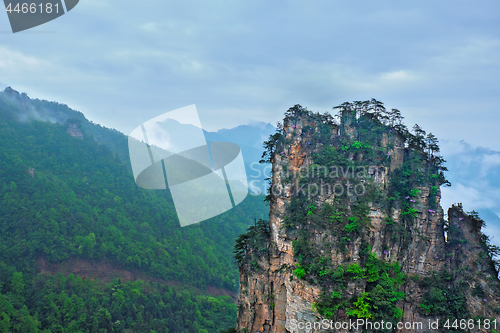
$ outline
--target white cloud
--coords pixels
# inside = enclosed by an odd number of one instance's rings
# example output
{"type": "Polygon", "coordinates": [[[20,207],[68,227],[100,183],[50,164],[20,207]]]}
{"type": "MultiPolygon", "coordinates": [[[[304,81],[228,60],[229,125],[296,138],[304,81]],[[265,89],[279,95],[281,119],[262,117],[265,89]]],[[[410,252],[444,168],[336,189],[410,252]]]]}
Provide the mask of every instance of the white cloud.
{"type": "Polygon", "coordinates": [[[491,200],[485,201],[483,197],[480,192],[475,188],[458,183],[454,183],[451,187],[444,187],[441,189],[442,193],[442,198],[441,202],[442,206],[445,210],[453,205],[451,204],[463,203],[464,206],[469,207],[474,207],[474,209],[487,208],[495,206],[495,202],[491,200]]]}
{"type": "Polygon", "coordinates": [[[397,1],[387,1],[382,4],[366,1],[358,3],[332,1],[277,3],[262,0],[250,1],[193,1],[173,3],[153,0],[144,1],[141,5],[125,0],[113,8],[110,1],[89,0],[80,3],[72,12],[50,23],[57,34],[13,36],[2,40],[3,47],[22,56],[0,54],[2,82],[37,97],[57,97],[71,106],[77,106],[94,120],[126,132],[135,127],[137,118],[147,119],[168,110],[195,103],[205,112],[229,111],[222,119],[206,125],[212,128],[229,127],[247,118],[276,123],[287,108],[297,103],[322,112],[345,101],[376,98],[385,102],[387,106],[399,108],[407,119],[428,127],[441,138],[460,136],[471,143],[500,147],[498,110],[499,39],[497,6],[487,3],[481,6],[463,3],[452,6],[421,0],[418,5],[397,1]]]}
{"type": "Polygon", "coordinates": [[[53,68],[54,67],[51,63],[44,61],[38,57],[26,55],[18,51],[5,47],[0,46],[0,67],[5,75],[14,74],[12,73],[29,72],[42,73],[53,68]]]}
{"type": "Polygon", "coordinates": [[[483,157],[481,165],[481,176],[486,176],[489,171],[493,168],[500,166],[500,153],[496,153],[498,154],[484,155],[483,157]]]}
{"type": "Polygon", "coordinates": [[[440,152],[443,156],[448,157],[446,156],[458,155],[470,150],[470,146],[466,143],[464,141],[448,140],[441,140],[440,145],[440,152]]]}
{"type": "Polygon", "coordinates": [[[417,76],[409,71],[407,70],[398,70],[400,71],[395,71],[387,73],[384,73],[380,75],[380,81],[385,83],[388,84],[397,84],[408,83],[413,82],[417,80],[417,76]]]}
{"type": "Polygon", "coordinates": [[[445,68],[454,67],[461,67],[465,66],[469,67],[475,65],[494,65],[500,63],[500,60],[498,56],[500,48],[500,39],[474,36],[475,37],[470,37],[452,46],[452,47],[443,49],[443,54],[430,59],[438,65],[445,68]]]}
{"type": "Polygon", "coordinates": [[[452,187],[442,188],[442,198],[443,207],[447,208],[453,203],[461,202],[466,206],[476,210],[483,208],[488,208],[496,211],[500,210],[500,202],[497,201],[500,196],[500,190],[495,183],[495,173],[498,169],[500,165],[500,153],[480,147],[474,147],[463,141],[458,142],[454,141],[444,141],[442,145],[442,152],[445,158],[449,161],[447,165],[450,170],[447,175],[452,184],[452,187]]]}

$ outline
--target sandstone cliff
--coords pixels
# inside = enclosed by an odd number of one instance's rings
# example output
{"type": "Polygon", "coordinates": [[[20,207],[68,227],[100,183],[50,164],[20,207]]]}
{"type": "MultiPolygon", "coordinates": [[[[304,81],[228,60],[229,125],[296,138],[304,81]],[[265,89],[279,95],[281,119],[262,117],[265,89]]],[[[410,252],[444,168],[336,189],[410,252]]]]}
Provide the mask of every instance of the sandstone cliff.
{"type": "MultiPolygon", "coordinates": [[[[266,144],[266,159],[273,164],[269,196],[270,208],[269,224],[260,223],[239,239],[236,247],[240,264],[240,286],[237,332],[444,332],[448,331],[493,332],[494,327],[478,327],[485,320],[493,320],[500,316],[500,289],[495,266],[491,258],[494,249],[480,230],[484,222],[474,213],[465,213],[460,205],[451,206],[446,215],[440,205],[440,186],[447,183],[443,173],[444,169],[435,137],[416,126],[413,135],[405,128],[399,110],[386,111],[379,101],[345,103],[339,107],[339,122],[328,115],[315,114],[297,105],[287,111],[282,125],[266,144]],[[391,322],[383,328],[332,326],[346,324],[350,321],[391,322]],[[473,319],[466,328],[459,326],[461,319],[473,319]],[[324,319],[328,319],[330,326],[318,325],[324,319]],[[428,325],[439,320],[438,327],[428,325]],[[454,319],[458,319],[456,328],[452,327],[454,319]],[[447,319],[450,327],[444,328],[447,319]]],[[[496,320],[496,331],[500,331],[500,320],[496,320]]]]}

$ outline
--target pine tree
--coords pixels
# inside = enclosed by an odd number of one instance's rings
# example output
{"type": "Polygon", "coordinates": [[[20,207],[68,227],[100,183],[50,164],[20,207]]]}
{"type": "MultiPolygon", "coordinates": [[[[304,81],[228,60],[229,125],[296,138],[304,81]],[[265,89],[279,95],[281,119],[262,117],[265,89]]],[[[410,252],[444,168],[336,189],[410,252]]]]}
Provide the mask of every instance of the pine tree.
{"type": "Polygon", "coordinates": [[[439,143],[437,137],[431,133],[428,133],[426,137],[426,143],[429,155],[431,160],[432,160],[433,157],[435,153],[439,152],[440,150],[438,143],[439,143]]]}
{"type": "Polygon", "coordinates": [[[426,133],[418,124],[415,124],[412,129],[414,134],[410,137],[409,144],[410,147],[423,151],[426,147],[425,137],[426,133]]]}

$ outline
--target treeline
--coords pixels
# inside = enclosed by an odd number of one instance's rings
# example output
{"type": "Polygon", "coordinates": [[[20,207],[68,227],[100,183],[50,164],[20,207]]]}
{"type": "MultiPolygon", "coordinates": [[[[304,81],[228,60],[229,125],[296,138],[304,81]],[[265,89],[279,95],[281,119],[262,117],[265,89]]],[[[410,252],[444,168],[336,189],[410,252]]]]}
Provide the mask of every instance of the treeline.
{"type": "Polygon", "coordinates": [[[333,108],[338,111],[337,117],[341,119],[349,115],[353,116],[355,119],[366,118],[372,120],[371,125],[378,123],[393,129],[398,133],[402,135],[405,140],[407,147],[418,150],[425,154],[434,164],[440,166],[443,171],[447,170],[443,165],[445,161],[440,156],[436,155],[440,150],[438,140],[434,134],[428,133],[417,124],[412,127],[412,131],[410,131],[403,121],[404,119],[399,109],[393,108],[387,110],[382,102],[372,98],[371,100],[349,102],[345,102],[333,108]]]}

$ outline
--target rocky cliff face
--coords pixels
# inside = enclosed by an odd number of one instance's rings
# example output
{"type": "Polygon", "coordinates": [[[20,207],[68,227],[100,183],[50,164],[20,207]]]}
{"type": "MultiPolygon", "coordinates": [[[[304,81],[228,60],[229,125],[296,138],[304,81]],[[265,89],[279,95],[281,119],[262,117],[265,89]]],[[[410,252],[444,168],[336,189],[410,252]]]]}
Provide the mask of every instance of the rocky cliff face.
{"type": "MultiPolygon", "coordinates": [[[[398,113],[391,114],[381,107],[367,102],[361,106],[347,103],[342,106],[340,123],[336,123],[327,115],[314,114],[297,105],[288,110],[280,132],[267,143],[269,160],[273,166],[270,200],[269,229],[261,231],[261,239],[250,233],[239,245],[242,252],[237,332],[372,332],[369,326],[344,326],[350,321],[391,322],[377,332],[446,332],[446,319],[475,319],[475,326],[470,332],[492,332],[478,327],[478,320],[499,318],[500,309],[500,288],[487,239],[479,232],[483,223],[475,213],[465,213],[460,205],[450,207],[446,216],[439,204],[440,196],[439,186],[446,183],[435,139],[417,127],[415,134],[408,133],[398,113]],[[439,321],[439,327],[429,327],[429,322],[439,321]]],[[[457,331],[466,332],[458,326],[457,331]]]]}
{"type": "Polygon", "coordinates": [[[67,125],[67,132],[73,137],[80,138],[78,139],[83,139],[84,137],[84,136],[78,124],[74,123],[70,123],[68,124],[67,125]]]}

